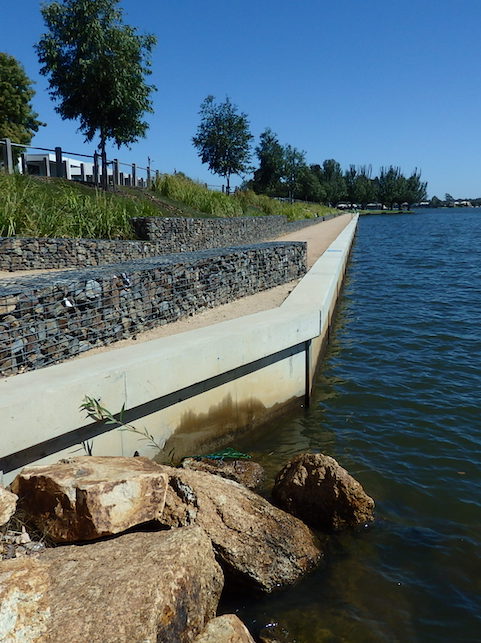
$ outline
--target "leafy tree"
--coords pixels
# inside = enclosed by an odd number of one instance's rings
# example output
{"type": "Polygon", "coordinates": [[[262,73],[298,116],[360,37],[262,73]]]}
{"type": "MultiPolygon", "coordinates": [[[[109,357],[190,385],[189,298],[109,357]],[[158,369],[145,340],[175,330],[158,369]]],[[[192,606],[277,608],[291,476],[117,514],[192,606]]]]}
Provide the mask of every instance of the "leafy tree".
{"type": "Polygon", "coordinates": [[[145,112],[152,112],[151,92],[156,88],[146,83],[146,76],[150,74],[150,56],[157,39],[151,35],[138,35],[135,29],[122,23],[122,11],[118,7],[119,0],[57,0],[40,9],[49,33],[44,34],[36,46],[42,74],[49,77],[50,95],[59,102],[56,110],[63,119],[78,119],[80,123],[79,129],[85,136],[86,141],[91,141],[98,132],[103,169],[102,174],[104,187],[107,182],[105,145],[111,139],[118,146],[132,144],[145,135],[148,125],[143,119],[145,112]]]}
{"type": "Polygon", "coordinates": [[[192,140],[203,163],[207,164],[211,172],[225,178],[227,186],[227,193],[230,192],[230,176],[243,174],[249,170],[250,150],[250,142],[253,137],[249,130],[249,124],[246,113],[238,113],[236,106],[231,103],[228,96],[223,103],[215,103],[215,97],[209,94],[202,103],[200,110],[201,121],[192,140]]]}
{"type": "Polygon", "coordinates": [[[436,196],[435,195],[431,198],[430,202],[430,206],[434,208],[442,207],[443,203],[443,201],[436,196]]]}
{"type": "Polygon", "coordinates": [[[348,203],[352,206],[356,201],[357,190],[356,188],[357,170],[355,166],[351,164],[344,174],[344,178],[346,190],[346,195],[348,203]]]}
{"type": "Polygon", "coordinates": [[[451,194],[447,193],[445,195],[445,200],[447,204],[451,204],[454,203],[455,199],[454,198],[451,194]]]}
{"type": "Polygon", "coordinates": [[[361,204],[362,209],[366,209],[368,203],[374,202],[377,198],[377,186],[375,181],[371,178],[372,170],[371,166],[364,166],[366,165],[358,167],[355,183],[355,202],[361,204]]]}
{"type": "Polygon", "coordinates": [[[284,168],[284,148],[279,142],[276,134],[269,128],[267,128],[260,136],[260,143],[255,149],[257,157],[259,161],[259,168],[255,170],[252,185],[253,190],[258,193],[270,194],[274,194],[278,195],[280,182],[283,176],[284,168]]]}
{"type": "Polygon", "coordinates": [[[330,204],[335,205],[344,199],[346,195],[346,186],[343,174],[339,163],[333,159],[326,159],[323,163],[321,175],[321,182],[323,183],[326,193],[327,200],[330,204]]]}
{"type": "Polygon", "coordinates": [[[426,199],[427,195],[427,182],[421,181],[421,172],[416,168],[412,173],[405,181],[405,191],[402,198],[403,201],[408,203],[408,209],[415,203],[418,203],[426,199]]]}
{"type": "Polygon", "coordinates": [[[326,195],[324,188],[321,184],[318,177],[311,167],[305,166],[300,169],[298,181],[298,186],[296,196],[302,200],[319,203],[325,201],[326,195]]]}
{"type": "Polygon", "coordinates": [[[306,169],[305,153],[290,145],[286,145],[284,148],[284,159],[283,182],[287,188],[288,196],[292,203],[296,192],[299,186],[299,182],[302,174],[306,169]]]}
{"type": "Polygon", "coordinates": [[[399,167],[390,166],[388,167],[381,167],[379,175],[377,178],[378,193],[378,197],[381,203],[392,209],[395,203],[398,204],[402,203],[402,192],[404,188],[402,175],[399,167]]]}
{"type": "Polygon", "coordinates": [[[38,114],[34,112],[30,102],[35,93],[31,86],[32,82],[27,76],[21,64],[12,56],[0,51],[0,139],[8,138],[17,143],[27,145],[31,142],[33,135],[44,124],[37,119],[38,114]]]}

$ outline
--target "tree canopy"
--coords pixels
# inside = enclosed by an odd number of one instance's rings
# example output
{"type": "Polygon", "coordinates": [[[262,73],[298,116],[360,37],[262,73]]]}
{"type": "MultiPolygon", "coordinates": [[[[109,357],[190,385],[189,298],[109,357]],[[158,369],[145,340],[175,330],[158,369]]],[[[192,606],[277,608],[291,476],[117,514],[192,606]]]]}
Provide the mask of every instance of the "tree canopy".
{"type": "Polygon", "coordinates": [[[284,148],[279,142],[277,135],[269,128],[267,128],[260,136],[260,140],[259,144],[255,149],[259,163],[259,167],[255,170],[252,185],[253,189],[258,192],[268,194],[272,192],[275,193],[282,178],[284,173],[284,148]]]}
{"type": "Polygon", "coordinates": [[[210,95],[203,100],[199,113],[202,119],[192,140],[197,150],[203,164],[207,164],[211,172],[225,178],[227,185],[227,193],[230,193],[230,175],[237,175],[246,173],[249,169],[251,136],[247,114],[239,113],[237,108],[227,96],[224,102],[216,103],[214,96],[210,95]]]}
{"type": "Polygon", "coordinates": [[[31,100],[35,93],[32,87],[32,82],[27,76],[21,64],[13,56],[0,51],[0,139],[9,138],[13,142],[26,145],[30,143],[34,134],[43,123],[36,119],[38,115],[32,110],[31,100]]]}
{"type": "Polygon", "coordinates": [[[36,47],[41,66],[41,73],[49,78],[50,94],[58,103],[56,110],[63,119],[78,119],[80,123],[79,129],[85,136],[86,141],[91,141],[97,133],[100,139],[99,146],[103,156],[105,177],[105,145],[107,140],[111,140],[118,146],[132,144],[145,135],[148,125],[144,118],[145,112],[152,112],[151,92],[156,88],[146,83],[146,76],[150,74],[150,56],[157,39],[151,35],[138,35],[135,29],[122,23],[122,11],[118,7],[119,0],[58,0],[44,6],[41,10],[48,32],[43,35],[36,47]]]}

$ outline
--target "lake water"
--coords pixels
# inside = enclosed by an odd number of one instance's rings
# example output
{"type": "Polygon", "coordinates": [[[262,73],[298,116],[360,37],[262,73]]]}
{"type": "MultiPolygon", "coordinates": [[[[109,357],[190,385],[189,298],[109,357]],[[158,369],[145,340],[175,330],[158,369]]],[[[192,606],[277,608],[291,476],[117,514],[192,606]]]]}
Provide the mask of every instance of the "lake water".
{"type": "Polygon", "coordinates": [[[441,209],[412,214],[361,217],[331,343],[317,378],[311,408],[291,413],[269,425],[255,437],[236,442],[236,446],[252,453],[266,468],[270,479],[291,456],[302,451],[322,452],[334,457],[357,478],[376,502],[376,521],[373,526],[330,538],[325,564],[296,587],[272,597],[242,601],[238,612],[255,634],[268,623],[279,623],[286,633],[285,640],[300,643],[316,643],[320,641],[420,641],[475,642],[481,638],[481,209],[441,209]]]}

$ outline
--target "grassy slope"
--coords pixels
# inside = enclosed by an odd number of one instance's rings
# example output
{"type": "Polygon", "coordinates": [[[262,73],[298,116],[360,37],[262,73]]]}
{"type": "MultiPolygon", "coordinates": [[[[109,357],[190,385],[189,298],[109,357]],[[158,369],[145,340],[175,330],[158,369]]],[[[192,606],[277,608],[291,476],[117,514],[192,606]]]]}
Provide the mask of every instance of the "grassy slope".
{"type": "Polygon", "coordinates": [[[259,216],[267,214],[284,214],[291,220],[309,218],[328,213],[328,209],[321,205],[300,203],[288,204],[249,192],[243,192],[231,196],[207,190],[202,186],[182,176],[164,176],[154,186],[152,191],[122,187],[115,193],[102,191],[72,182],[58,179],[46,179],[17,175],[7,175],[0,173],[0,236],[13,236],[134,239],[135,234],[130,224],[131,217],[155,216],[186,217],[227,216],[259,216]]]}

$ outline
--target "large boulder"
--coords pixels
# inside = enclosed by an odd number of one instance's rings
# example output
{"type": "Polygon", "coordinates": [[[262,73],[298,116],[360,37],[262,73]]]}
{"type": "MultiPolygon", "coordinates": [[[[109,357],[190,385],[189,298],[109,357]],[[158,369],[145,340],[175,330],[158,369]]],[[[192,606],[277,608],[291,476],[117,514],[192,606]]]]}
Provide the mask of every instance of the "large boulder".
{"type": "Polygon", "coordinates": [[[10,519],[16,510],[17,498],[15,494],[10,492],[1,486],[0,487],[0,527],[6,524],[10,519]]]}
{"type": "Polygon", "coordinates": [[[272,493],[273,500],[281,507],[304,521],[311,526],[331,531],[366,523],[373,520],[374,500],[365,493],[360,483],[355,479],[331,457],[320,454],[307,454],[295,456],[277,475],[272,493]]]}
{"type": "Polygon", "coordinates": [[[311,531],[299,520],[275,507],[263,498],[236,482],[201,472],[162,467],[170,475],[164,510],[160,520],[166,527],[178,527],[195,524],[201,526],[211,539],[219,561],[230,581],[266,592],[270,592],[294,583],[315,565],[321,557],[320,547],[311,531]]]}
{"type": "Polygon", "coordinates": [[[182,467],[186,469],[200,471],[217,475],[238,482],[251,489],[256,489],[264,479],[264,469],[260,464],[248,459],[212,459],[204,457],[193,458],[185,458],[182,462],[182,467]]]}
{"type": "Polygon", "coordinates": [[[200,528],[194,527],[163,532],[127,534],[108,541],[82,546],[66,546],[48,550],[34,558],[13,559],[0,563],[0,640],[59,643],[103,643],[115,641],[121,643],[191,642],[204,630],[207,622],[214,617],[223,585],[222,571],[215,560],[210,541],[200,528]]]}
{"type": "Polygon", "coordinates": [[[256,643],[245,626],[239,618],[233,614],[227,614],[218,617],[210,621],[202,634],[195,639],[194,643],[256,643]]]}
{"type": "Polygon", "coordinates": [[[122,532],[135,525],[158,519],[163,510],[168,478],[159,467],[148,458],[138,457],[99,457],[83,456],[62,461],[52,465],[31,466],[23,469],[11,485],[12,489],[20,498],[21,507],[34,524],[56,542],[72,542],[93,539],[122,532]]]}

